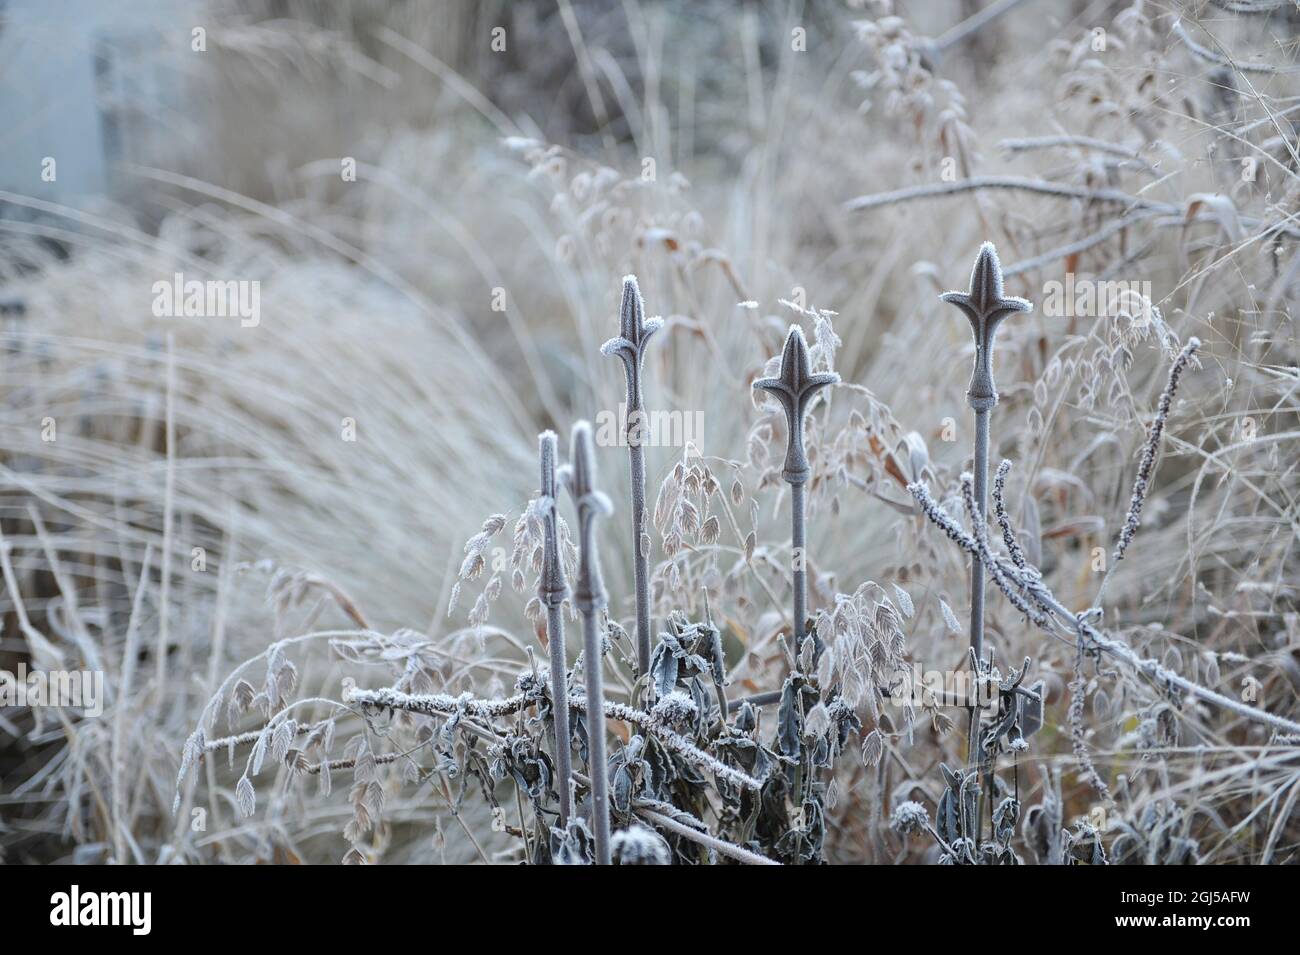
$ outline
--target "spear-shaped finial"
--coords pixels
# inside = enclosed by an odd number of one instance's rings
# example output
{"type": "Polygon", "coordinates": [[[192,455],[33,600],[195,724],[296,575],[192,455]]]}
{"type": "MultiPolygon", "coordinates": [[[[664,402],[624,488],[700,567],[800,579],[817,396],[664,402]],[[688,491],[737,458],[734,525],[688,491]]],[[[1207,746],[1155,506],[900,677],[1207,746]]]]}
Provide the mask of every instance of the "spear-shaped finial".
{"type": "Polygon", "coordinates": [[[540,483],[539,489],[543,528],[543,562],[538,584],[539,599],[546,609],[553,710],[554,748],[558,780],[560,829],[567,826],[571,811],[571,755],[565,634],[561,607],[569,592],[558,548],[556,500],[557,496],[556,475],[557,437],[554,432],[548,430],[539,435],[540,483]]]}
{"type": "Polygon", "coordinates": [[[812,374],[806,341],[800,326],[792,325],[787,336],[777,377],[755,379],[753,387],[767,392],[777,399],[784,409],[788,427],[787,449],[782,476],[791,485],[792,507],[793,598],[795,653],[799,651],[804,636],[806,620],[806,573],[804,505],[804,486],[811,474],[804,446],[803,424],[806,411],[813,396],[823,388],[839,382],[840,376],[834,373],[812,374]]]}
{"type": "Polygon", "coordinates": [[[617,356],[623,361],[626,381],[626,435],[629,452],[634,554],[634,578],[637,619],[636,626],[636,641],[639,670],[643,674],[648,671],[651,639],[648,562],[649,540],[646,530],[645,462],[643,445],[646,433],[641,377],[645,348],[649,338],[664,325],[659,318],[645,319],[643,301],[635,275],[626,275],[623,280],[619,336],[608,341],[601,348],[601,354],[617,356]]]}
{"type": "Polygon", "coordinates": [[[997,326],[1012,313],[1032,311],[1032,304],[1025,299],[1005,296],[1002,272],[996,249],[991,242],[984,242],[976,259],[967,292],[950,291],[941,295],[941,300],[957,307],[966,315],[975,337],[976,351],[973,373],[967,395],[970,405],[976,412],[987,411],[996,405],[998,398],[992,371],[992,354],[997,326]]]}
{"type": "Polygon", "coordinates": [[[570,461],[560,474],[576,506],[579,526],[579,566],[574,601],[583,621],[584,643],[583,665],[586,687],[589,772],[591,778],[592,826],[597,864],[610,864],[610,835],[607,762],[606,758],[601,636],[596,615],[607,606],[607,598],[601,574],[596,546],[595,518],[612,513],[612,507],[607,497],[595,488],[595,467],[591,429],[588,422],[580,421],[572,428],[570,461]]]}
{"type": "MultiPolygon", "coordinates": [[[[1024,299],[1004,295],[1003,272],[993,243],[984,242],[975,260],[968,292],[949,291],[940,296],[941,300],[959,308],[968,319],[975,339],[976,349],[973,372],[966,397],[975,414],[974,480],[974,497],[981,521],[987,511],[987,490],[990,410],[997,404],[998,396],[993,376],[992,354],[997,326],[1012,313],[1032,311],[1032,304],[1024,299]]],[[[970,648],[977,659],[983,660],[984,610],[984,568],[979,555],[972,556],[971,584],[970,648]]],[[[978,710],[972,709],[971,753],[973,758],[978,716],[978,710]]]]}

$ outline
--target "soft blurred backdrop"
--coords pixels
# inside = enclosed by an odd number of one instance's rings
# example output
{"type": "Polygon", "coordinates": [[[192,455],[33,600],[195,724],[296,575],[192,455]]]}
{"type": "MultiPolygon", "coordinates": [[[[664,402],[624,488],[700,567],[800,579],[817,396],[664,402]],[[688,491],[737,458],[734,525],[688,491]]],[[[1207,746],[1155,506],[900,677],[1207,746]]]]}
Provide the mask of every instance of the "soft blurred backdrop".
{"type": "MultiPolygon", "coordinates": [[[[909,654],[931,665],[962,666],[965,637],[948,631],[939,600],[966,614],[965,563],[913,517],[902,483],[924,472],[944,492],[968,463],[970,330],[936,293],[964,286],[981,240],[998,243],[1011,291],[1041,306],[1001,331],[993,454],[1015,459],[1011,492],[1053,588],[1077,610],[1088,607],[1125,510],[1140,445],[1173,352],[1192,334],[1205,341],[1200,368],[1186,380],[1135,554],[1107,585],[1107,620],[1144,651],[1235,696],[1253,679],[1265,707],[1294,714],[1300,678],[1297,608],[1297,294],[1296,11],[1288,4],[1058,0],[823,3],[551,0],[124,2],[7,0],[0,12],[0,289],[5,341],[0,389],[0,519],[7,561],[0,668],[79,662],[108,672],[109,704],[99,720],[0,710],[0,853],[12,861],[325,861],[339,858],[346,799],[284,792],[241,819],[224,758],[210,761],[172,814],[182,744],[228,672],[278,639],[324,630],[412,630],[465,652],[445,669],[448,690],[509,688],[533,631],[509,585],[491,610],[489,633],[467,621],[480,580],[446,613],[464,542],[493,513],[515,522],[535,488],[536,432],[618,410],[623,371],[597,348],[616,332],[621,276],[636,273],[649,311],[668,325],[647,360],[647,405],[701,416],[700,442],[724,485],[741,481],[740,531],[757,531],[756,579],[785,588],[777,559],[789,505],[772,473],[781,451],[748,387],[796,321],[845,380],[819,425],[813,447],[834,468],[812,502],[813,609],[871,580],[910,591],[909,654]],[[157,316],[155,283],[188,280],[258,283],[258,318],[157,316]],[[1067,275],[1148,283],[1150,300],[1126,315],[1044,315],[1045,289],[1067,275]],[[855,197],[1008,175],[1068,189],[1059,195],[997,183],[952,195],[850,207],[855,197]]],[[[1128,820],[1193,839],[1209,861],[1294,860],[1297,765],[1256,727],[1193,707],[1177,740],[1141,689],[1100,671],[1090,686],[1092,756],[1121,789],[1128,820]]],[[[831,861],[922,859],[881,827],[893,797],[937,782],[934,763],[962,750],[962,737],[923,717],[912,731],[884,724],[892,757],[840,773],[826,851],[831,861]]],[[[778,628],[730,530],[702,565],[672,567],[654,533],[660,605],[699,614],[704,590],[727,625],[737,676],[769,689],[781,656],[745,657],[778,628]]],[[[990,640],[1005,663],[1030,654],[1054,691],[1021,798],[1037,801],[1050,763],[1064,768],[1065,824],[1094,806],[1074,771],[1064,709],[1074,649],[1047,641],[995,596],[990,640]]],[[[373,855],[391,862],[478,858],[444,806],[419,787],[395,787],[373,855]]],[[[602,485],[621,508],[603,528],[612,613],[627,625],[631,601],[624,456],[601,448],[602,485]]],[[[300,694],[335,696],[349,668],[322,645],[302,644],[300,694]]],[[[687,448],[650,449],[651,500],[687,448]]]]}

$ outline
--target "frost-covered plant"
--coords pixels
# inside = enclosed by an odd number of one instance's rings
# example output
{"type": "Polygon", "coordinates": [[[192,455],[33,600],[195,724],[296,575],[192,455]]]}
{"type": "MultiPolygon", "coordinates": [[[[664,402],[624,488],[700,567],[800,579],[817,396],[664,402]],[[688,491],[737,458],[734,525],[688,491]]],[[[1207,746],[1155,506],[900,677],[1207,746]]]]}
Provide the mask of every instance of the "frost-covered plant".
{"type": "MultiPolygon", "coordinates": [[[[941,300],[958,308],[969,321],[975,342],[974,364],[967,398],[975,416],[974,469],[974,496],[980,515],[986,510],[990,413],[999,400],[993,373],[993,353],[998,325],[1010,315],[1032,311],[1032,305],[1024,299],[1005,295],[1001,266],[992,242],[984,242],[976,258],[967,292],[950,291],[940,296],[941,300]]],[[[971,598],[970,645],[978,659],[983,653],[985,583],[983,565],[977,554],[971,561],[971,598]]]]}
{"type": "MultiPolygon", "coordinates": [[[[983,631],[982,571],[986,569],[997,587],[1026,619],[1048,634],[1075,643],[1076,653],[1069,711],[1070,737],[1080,772],[1109,807],[1116,803],[1087,749],[1083,727],[1083,660],[1108,655],[1149,678],[1177,706],[1185,692],[1290,734],[1298,727],[1291,721],[1220,694],[1136,653],[1125,641],[1100,629],[1102,581],[1094,606],[1082,613],[1069,612],[1045,584],[1041,571],[1027,560],[1005,505],[1005,481],[1012,464],[1004,459],[997,470],[994,493],[995,516],[1007,555],[994,553],[980,480],[987,465],[988,427],[980,420],[998,400],[991,376],[992,323],[982,320],[1030,309],[1029,302],[1003,298],[1000,271],[992,246],[986,243],[977,262],[969,296],[951,292],[943,298],[964,308],[976,334],[976,363],[969,396],[977,415],[976,474],[962,474],[960,489],[970,533],[962,529],[919,481],[908,486],[923,514],[972,558],[971,666],[981,685],[998,690],[997,718],[985,728],[978,720],[978,710],[972,709],[971,752],[979,772],[943,769],[946,783],[936,828],[944,862],[996,864],[1019,861],[1009,842],[1020,812],[1018,768],[1014,791],[1003,793],[995,762],[1001,752],[1019,753],[1027,749],[1026,739],[1041,725],[1044,683],[1021,689],[1031,660],[1005,677],[976,650],[983,631]],[[990,807],[988,840],[982,836],[983,803],[986,798],[990,807]]],[[[1175,358],[1144,445],[1128,511],[1115,552],[1117,562],[1133,539],[1153,472],[1159,444],[1181,376],[1189,366],[1200,343],[1193,337],[1175,358]]],[[[1052,775],[1053,786],[1039,811],[1026,817],[1026,826],[1039,828],[1044,849],[1036,851],[1043,862],[1107,862],[1098,831],[1082,823],[1072,834],[1061,829],[1059,785],[1052,775]]],[[[1184,861],[1191,857],[1178,842],[1173,854],[1184,861]]]]}
{"type": "Polygon", "coordinates": [[[650,337],[663,326],[660,318],[645,319],[643,301],[635,275],[627,275],[623,281],[619,336],[606,342],[601,349],[602,355],[619,357],[623,361],[626,383],[625,401],[629,455],[634,581],[636,608],[636,644],[638,665],[642,674],[648,669],[651,644],[651,634],[648,561],[650,541],[646,528],[645,444],[647,431],[641,378],[646,346],[650,337]]]}
{"type": "MultiPolygon", "coordinates": [[[[261,695],[236,671],[209,708],[228,698],[231,725],[256,704],[269,720],[261,730],[211,740],[202,730],[188,744],[182,780],[196,762],[218,752],[252,746],[237,792],[241,812],[256,811],[255,779],[269,766],[286,764],[291,776],[316,776],[327,791],[332,774],[353,774],[347,862],[366,862],[378,855],[386,800],[379,767],[398,765],[411,780],[431,779],[476,846],[461,809],[469,781],[478,781],[496,830],[518,839],[527,862],[619,864],[710,863],[725,860],[756,864],[819,862],[823,857],[832,768],[861,724],[857,706],[868,705],[875,716],[891,672],[901,665],[902,639],[898,615],[886,604],[875,606],[870,631],[889,633],[889,654],[878,664],[865,664],[836,628],[862,629],[845,617],[859,597],[844,598],[824,640],[807,627],[803,487],[812,475],[802,429],[812,396],[839,376],[812,372],[807,346],[797,326],[787,339],[778,377],[757,384],[776,395],[789,416],[784,476],[793,490],[794,620],[780,689],[732,704],[724,636],[706,605],[702,621],[673,609],[647,661],[624,657],[631,672],[619,667],[616,653],[627,637],[609,615],[599,556],[597,520],[613,508],[596,486],[595,449],[587,422],[574,425],[568,462],[557,470],[555,434],[539,435],[539,489],[515,525],[510,569],[496,563],[470,614],[469,644],[454,639],[443,646],[404,632],[387,637],[369,630],[330,637],[336,653],[359,665],[399,664],[402,673],[394,685],[371,690],[348,684],[340,702],[289,698],[296,678],[284,644],[272,648],[261,695]],[[485,698],[458,688],[452,668],[466,647],[472,656],[505,634],[486,622],[507,571],[517,592],[535,575],[536,596],[525,609],[550,651],[549,679],[530,665],[517,675],[513,694],[485,698]],[[563,611],[570,598],[583,627],[581,692],[572,687],[565,650],[563,611]],[[556,493],[563,483],[577,513],[577,549],[570,564],[556,493]],[[365,729],[350,739],[340,760],[330,754],[335,725],[349,714],[363,716],[365,729]],[[333,716],[299,723],[296,708],[328,706],[333,716]],[[639,676],[649,676],[646,710],[634,706],[639,676]],[[606,720],[627,728],[611,750],[606,720]],[[508,781],[514,790],[513,812],[497,788],[508,781]],[[614,680],[614,700],[605,691],[606,668],[614,680]],[[762,720],[761,707],[776,704],[772,721],[762,720]],[[873,673],[864,681],[855,670],[863,664],[873,673]],[[383,739],[404,740],[385,749],[383,739]]],[[[624,336],[614,342],[627,353],[629,373],[639,368],[641,343],[658,325],[644,322],[634,280],[625,285],[624,336]]],[[[485,573],[492,539],[507,526],[506,514],[496,514],[467,542],[455,589],[485,573]]],[[[688,473],[680,464],[682,492],[697,495],[703,508],[722,495],[713,474],[693,462],[688,473]]],[[[712,529],[699,537],[700,546],[714,546],[722,530],[715,515],[712,529]]],[[[819,337],[833,337],[826,317],[819,337]]],[[[879,732],[871,759],[879,761],[879,732]]]]}
{"type": "MultiPolygon", "coordinates": [[[[544,530],[543,564],[538,583],[538,597],[545,608],[547,637],[551,674],[552,701],[566,701],[568,696],[566,644],[562,608],[569,593],[559,552],[557,524],[557,480],[556,473],[557,439],[554,432],[546,431],[539,438],[540,480],[539,502],[544,530]]],[[[570,817],[572,796],[569,714],[567,705],[560,704],[553,707],[553,729],[552,734],[558,778],[559,823],[562,828],[566,826],[570,817]]]]}
{"type": "Polygon", "coordinates": [[[839,382],[840,376],[834,372],[812,373],[805,337],[799,325],[792,325],[786,338],[778,373],[775,377],[761,378],[754,381],[753,387],[769,394],[779,403],[784,412],[787,424],[787,442],[782,477],[790,486],[792,519],[791,548],[793,591],[793,646],[798,650],[802,644],[807,625],[806,604],[806,563],[805,487],[811,475],[811,468],[805,451],[804,422],[813,400],[822,389],[839,382]]]}
{"type": "Polygon", "coordinates": [[[591,807],[590,822],[594,837],[595,861],[599,864],[610,864],[610,835],[608,777],[604,770],[606,761],[603,670],[603,636],[598,618],[608,604],[601,571],[597,543],[596,518],[611,513],[612,507],[606,496],[595,487],[596,476],[590,425],[583,420],[573,427],[570,461],[561,474],[578,514],[579,540],[579,569],[573,598],[583,623],[583,670],[585,678],[586,732],[591,778],[591,807]]]}
{"type": "MultiPolygon", "coordinates": [[[[751,531],[743,531],[736,512],[745,501],[741,464],[687,453],[672,468],[654,515],[681,576],[659,596],[671,604],[644,667],[636,644],[610,615],[598,554],[599,522],[613,507],[595,486],[595,452],[589,425],[574,425],[568,464],[557,472],[557,439],[549,432],[539,436],[539,488],[515,522],[509,565],[489,560],[492,541],[509,526],[506,512],[492,515],[467,543],[454,588],[487,576],[464,630],[432,639],[412,631],[378,634],[350,600],[339,601],[359,628],[286,638],[238,668],[218,689],[183,754],[180,790],[199,761],[239,758],[234,805],[245,815],[281,795],[256,791],[273,769],[286,789],[310,778],[328,796],[334,777],[349,777],[346,862],[367,862],[383,857],[394,799],[389,773],[434,795],[484,861],[491,861],[471,794],[478,792],[504,857],[536,864],[810,864],[826,860],[828,831],[848,772],[869,774],[863,789],[878,808],[870,825],[883,845],[885,781],[894,762],[908,765],[899,747],[929,729],[940,738],[952,724],[942,708],[972,704],[927,696],[916,702],[905,693],[909,633],[923,611],[902,586],[867,583],[841,594],[828,573],[806,574],[806,507],[821,504],[849,465],[871,454],[886,477],[908,487],[918,512],[940,529],[1032,625],[1076,650],[1069,737],[1082,776],[1113,803],[1083,734],[1081,667],[1108,656],[1140,675],[1161,694],[1140,719],[1138,735],[1159,746],[1185,694],[1288,733],[1300,733],[1294,722],[1208,689],[1140,653],[1101,623],[1100,610],[1072,614],[1053,593],[1012,520],[1005,493],[1010,462],[998,466],[989,516],[976,473],[963,473],[952,496],[964,510],[965,524],[931,496],[926,482],[936,475],[919,436],[909,435],[895,452],[878,447],[883,411],[855,417],[833,438],[823,417],[807,414],[814,396],[833,382],[829,314],[818,313],[818,352],[792,327],[775,370],[754,387],[776,398],[787,427],[782,477],[791,490],[791,574],[757,543],[758,503],[750,499],[751,531]],[[347,684],[340,700],[293,696],[300,679],[289,650],[319,637],[350,665],[396,670],[378,689],[347,684]],[[524,611],[550,653],[549,675],[533,664],[533,649],[487,619],[508,575],[514,591],[537,590],[524,611]],[[714,599],[745,601],[738,582],[751,579],[767,613],[750,630],[714,599]],[[564,647],[564,609],[570,602],[582,625],[581,677],[570,670],[564,647]],[[576,549],[555,500],[560,482],[568,488],[577,516],[576,549]],[[735,540],[736,564],[719,581],[724,517],[735,540]],[[732,467],[738,475],[725,495],[711,468],[732,467]],[[252,712],[264,725],[240,733],[238,723],[252,712]],[[688,597],[695,582],[703,593],[702,612],[688,597]],[[223,712],[232,735],[213,733],[223,712]],[[345,722],[351,728],[335,751],[335,733],[345,722]],[[791,605],[779,592],[790,581],[791,605]]],[[[1021,760],[1044,720],[1046,680],[1030,678],[1031,660],[1003,667],[980,641],[984,612],[973,614],[968,664],[983,711],[973,706],[966,765],[944,765],[926,782],[911,774],[895,790],[891,826],[898,835],[929,834],[944,864],[1016,864],[1026,850],[1041,861],[1067,863],[1196,858],[1183,816],[1131,819],[1108,856],[1100,827],[1065,824],[1053,766],[1041,805],[1022,809],[1021,760]]],[[[996,322],[1025,306],[1002,295],[996,256],[989,245],[980,252],[969,292],[944,296],[967,313],[976,337],[976,363],[969,398],[979,421],[995,404],[991,349],[996,322]]],[[[1194,338],[1178,357],[1144,448],[1131,512],[1136,523],[1180,375],[1193,363],[1194,338]]],[[[987,468],[987,425],[974,455],[987,468]]],[[[949,630],[960,629],[948,604],[938,601],[949,630]]]]}

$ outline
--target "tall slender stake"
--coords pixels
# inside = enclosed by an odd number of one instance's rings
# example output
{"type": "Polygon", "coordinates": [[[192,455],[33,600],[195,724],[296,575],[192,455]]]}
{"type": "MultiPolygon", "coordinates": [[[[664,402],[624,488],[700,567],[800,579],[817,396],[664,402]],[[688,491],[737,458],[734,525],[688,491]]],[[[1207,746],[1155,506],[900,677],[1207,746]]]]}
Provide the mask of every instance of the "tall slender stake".
{"type": "Polygon", "coordinates": [[[792,523],[792,572],[793,584],[794,652],[798,653],[804,638],[806,626],[806,569],[805,502],[804,487],[812,473],[804,448],[803,421],[810,401],[820,389],[839,382],[839,375],[834,373],[812,374],[806,341],[800,326],[792,325],[786,339],[777,377],[755,379],[753,387],[770,393],[782,405],[788,424],[787,450],[781,477],[791,486],[792,523]]]}
{"type": "MultiPolygon", "coordinates": [[[[964,313],[970,323],[976,346],[973,371],[967,394],[968,401],[975,414],[974,495],[981,519],[986,514],[989,440],[989,415],[999,400],[993,376],[992,356],[997,326],[1010,314],[1032,311],[1031,303],[1021,298],[1005,296],[1001,267],[994,244],[985,241],[975,259],[968,292],[949,291],[940,296],[941,300],[957,307],[964,313]]],[[[979,555],[972,556],[971,582],[970,646],[978,660],[983,658],[985,580],[983,565],[979,555]]],[[[974,759],[977,711],[972,707],[968,759],[974,759]]]]}
{"type": "Polygon", "coordinates": [[[574,600],[583,622],[584,648],[583,667],[586,685],[588,749],[591,781],[591,824],[595,843],[596,865],[610,865],[610,831],[607,763],[606,758],[601,637],[598,616],[608,603],[601,573],[596,545],[595,518],[613,512],[608,498],[595,488],[595,471],[590,424],[581,420],[572,428],[570,464],[562,470],[562,478],[577,507],[579,527],[579,564],[574,600]]]}
{"type": "Polygon", "coordinates": [[[644,444],[646,433],[641,377],[645,346],[652,334],[663,326],[660,318],[645,319],[643,302],[635,275],[626,275],[623,281],[619,336],[608,341],[601,348],[601,354],[618,356],[623,362],[626,382],[626,434],[629,451],[634,557],[634,575],[636,610],[636,642],[639,674],[648,673],[651,648],[648,561],[650,541],[646,529],[645,459],[644,444]]]}
{"type": "Polygon", "coordinates": [[[556,500],[557,495],[555,462],[557,454],[557,436],[550,430],[539,435],[540,489],[544,510],[543,523],[544,546],[542,571],[538,583],[539,598],[546,609],[553,709],[554,746],[559,796],[559,824],[562,829],[567,825],[571,812],[572,796],[571,749],[567,679],[567,663],[562,604],[569,594],[558,547],[556,500]]]}

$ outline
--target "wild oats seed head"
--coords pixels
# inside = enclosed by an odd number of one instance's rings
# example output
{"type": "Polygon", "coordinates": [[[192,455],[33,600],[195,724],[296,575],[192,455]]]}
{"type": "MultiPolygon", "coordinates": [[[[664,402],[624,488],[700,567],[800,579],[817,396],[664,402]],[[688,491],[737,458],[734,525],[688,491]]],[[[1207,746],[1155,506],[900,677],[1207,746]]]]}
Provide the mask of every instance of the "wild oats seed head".
{"type": "Polygon", "coordinates": [[[1022,298],[1005,296],[1001,266],[994,245],[990,242],[984,242],[976,258],[967,292],[951,291],[940,295],[941,300],[957,307],[966,315],[975,338],[976,350],[973,373],[967,394],[971,407],[978,411],[987,411],[996,405],[998,398],[992,371],[992,354],[997,326],[1012,313],[1032,311],[1031,303],[1022,298]]]}
{"type": "Polygon", "coordinates": [[[804,450],[803,421],[809,402],[822,388],[838,383],[841,377],[835,373],[811,374],[807,342],[799,325],[791,325],[785,344],[777,377],[755,379],[753,388],[770,393],[782,406],[788,423],[787,451],[782,476],[790,485],[807,483],[811,470],[804,450]]]}

